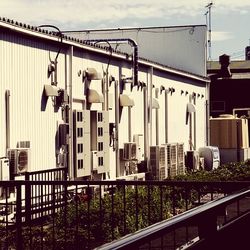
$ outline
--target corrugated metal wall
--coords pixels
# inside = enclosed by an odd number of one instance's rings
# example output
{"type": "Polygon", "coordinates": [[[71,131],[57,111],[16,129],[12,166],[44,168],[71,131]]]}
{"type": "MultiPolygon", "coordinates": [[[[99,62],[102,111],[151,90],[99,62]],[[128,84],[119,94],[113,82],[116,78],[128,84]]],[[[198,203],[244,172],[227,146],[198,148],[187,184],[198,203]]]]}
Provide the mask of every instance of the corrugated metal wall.
{"type": "MultiPolygon", "coordinates": [[[[0,157],[5,156],[5,101],[4,94],[6,90],[10,89],[10,148],[16,148],[18,141],[31,141],[31,154],[30,171],[52,168],[56,167],[56,140],[57,122],[62,119],[61,109],[55,112],[51,98],[44,98],[43,93],[44,84],[50,84],[50,80],[47,76],[49,61],[49,51],[51,51],[51,59],[55,57],[58,47],[51,42],[22,35],[17,33],[7,33],[0,31],[0,63],[1,67],[0,82],[1,93],[0,98],[1,111],[0,128],[1,141],[0,148],[0,157]]],[[[205,95],[205,84],[198,86],[196,81],[187,81],[180,76],[171,76],[167,73],[157,72],[152,78],[154,86],[152,97],[155,97],[154,90],[162,85],[167,89],[170,87],[175,89],[174,93],[168,95],[168,106],[165,105],[165,94],[159,95],[158,99],[160,107],[159,112],[159,143],[165,143],[165,108],[168,108],[168,138],[168,142],[184,142],[186,150],[188,146],[188,127],[185,123],[186,115],[186,106],[189,100],[187,95],[181,94],[181,90],[188,91],[189,95],[193,92],[205,95]]],[[[78,71],[93,67],[101,73],[106,69],[108,60],[101,55],[95,54],[80,48],[74,48],[73,65],[73,99],[84,99],[84,86],[82,78],[78,76],[78,71]]],[[[143,92],[135,87],[131,93],[129,84],[122,93],[130,95],[134,99],[135,105],[131,110],[132,135],[144,133],[144,119],[143,92]]],[[[204,146],[205,140],[205,97],[196,99],[197,113],[196,117],[197,139],[197,146],[204,146]]],[[[58,86],[62,88],[68,87],[69,79],[69,60],[68,49],[62,51],[58,58],[58,86]]],[[[112,59],[109,68],[109,74],[113,76],[118,80],[120,75],[132,76],[129,62],[123,62],[112,59]]],[[[119,133],[119,148],[123,148],[123,143],[128,142],[128,108],[124,107],[121,114],[119,133]]],[[[113,105],[109,112],[109,122],[115,122],[114,93],[114,85],[110,84],[109,91],[113,105]]],[[[140,67],[139,80],[149,84],[150,73],[146,67],[140,67]]],[[[156,144],[155,109],[152,113],[151,140],[151,146],[156,144]]],[[[111,179],[115,177],[115,152],[110,148],[111,179]]],[[[101,91],[101,80],[91,82],[91,88],[101,91]]],[[[73,109],[82,109],[84,104],[76,100],[73,103],[73,109]]],[[[93,104],[91,109],[102,109],[102,104],[93,104]]]]}

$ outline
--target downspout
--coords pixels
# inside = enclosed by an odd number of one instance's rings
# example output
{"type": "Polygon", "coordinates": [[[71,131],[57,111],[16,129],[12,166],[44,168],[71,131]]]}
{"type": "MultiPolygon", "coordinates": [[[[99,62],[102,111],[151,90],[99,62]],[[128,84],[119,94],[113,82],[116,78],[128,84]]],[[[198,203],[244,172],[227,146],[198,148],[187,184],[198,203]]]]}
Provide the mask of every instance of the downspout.
{"type": "MultiPolygon", "coordinates": [[[[194,112],[193,116],[194,120],[193,118],[194,122],[193,120],[194,124],[193,128],[194,132],[193,130],[194,134],[194,138],[193,149],[196,150],[196,129],[197,131],[196,124],[196,112],[194,112]]],[[[196,95],[194,95],[193,100],[195,106],[196,104],[196,95]]]]}
{"type": "MultiPolygon", "coordinates": [[[[156,145],[159,145],[159,109],[157,109],[155,110],[156,114],[156,145]]],[[[158,87],[155,91],[155,96],[157,100],[158,98],[159,91],[158,87]]]]}
{"type": "Polygon", "coordinates": [[[149,82],[148,86],[149,90],[148,89],[149,93],[149,120],[148,118],[149,124],[149,145],[152,145],[152,97],[153,81],[153,67],[150,67],[149,72],[149,82]]]}
{"type": "Polygon", "coordinates": [[[114,83],[115,101],[115,148],[116,166],[116,177],[119,177],[120,175],[120,162],[119,145],[119,106],[120,108],[119,101],[119,93],[120,91],[119,86],[119,82],[116,80],[114,83]]]}
{"type": "Polygon", "coordinates": [[[129,106],[128,107],[128,142],[131,142],[132,140],[132,135],[130,134],[132,134],[131,130],[132,132],[131,117],[131,108],[133,107],[129,106]]]}
{"type": "Polygon", "coordinates": [[[205,103],[206,117],[206,123],[205,121],[206,127],[206,138],[205,145],[209,146],[210,144],[210,100],[209,102],[210,98],[210,82],[207,82],[206,87],[206,99],[205,103]]]}
{"type": "Polygon", "coordinates": [[[75,179],[74,178],[74,166],[73,161],[74,163],[73,154],[73,113],[72,106],[73,101],[72,94],[72,85],[73,77],[72,79],[73,61],[73,46],[71,46],[69,50],[69,84],[68,88],[69,94],[69,163],[68,170],[69,180],[75,179]]]}
{"type": "Polygon", "coordinates": [[[5,95],[5,103],[6,111],[5,109],[6,115],[6,154],[7,156],[7,152],[10,147],[10,90],[6,90],[5,95]]]}
{"type": "Polygon", "coordinates": [[[144,153],[145,161],[147,164],[147,169],[149,169],[149,156],[148,158],[149,152],[149,140],[148,131],[149,133],[148,126],[148,88],[146,85],[143,89],[143,93],[144,111],[144,153]]]}
{"type": "Polygon", "coordinates": [[[165,90],[165,143],[168,143],[168,92],[169,91],[165,90]]]}

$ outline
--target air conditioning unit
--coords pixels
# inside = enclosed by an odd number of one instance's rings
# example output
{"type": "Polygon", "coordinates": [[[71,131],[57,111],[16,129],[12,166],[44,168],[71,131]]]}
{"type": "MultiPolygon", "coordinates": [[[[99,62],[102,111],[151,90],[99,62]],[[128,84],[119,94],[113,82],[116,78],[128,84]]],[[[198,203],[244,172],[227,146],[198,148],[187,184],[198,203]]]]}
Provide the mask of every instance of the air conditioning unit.
{"type": "Polygon", "coordinates": [[[210,170],[218,168],[220,164],[220,153],[218,147],[212,146],[205,146],[207,147],[203,147],[199,148],[199,156],[204,158],[204,169],[209,171],[210,170]]]}
{"type": "Polygon", "coordinates": [[[178,143],[177,146],[177,173],[178,175],[182,175],[185,174],[185,160],[184,147],[184,143],[178,143]]]}
{"type": "Polygon", "coordinates": [[[14,174],[21,174],[26,172],[29,171],[30,153],[30,149],[28,148],[18,148],[16,149],[9,149],[8,152],[8,156],[10,164],[10,172],[14,174]]]}
{"type": "Polygon", "coordinates": [[[127,142],[129,143],[124,143],[123,159],[126,160],[135,160],[136,158],[136,150],[137,146],[135,142],[127,142]]]}
{"type": "Polygon", "coordinates": [[[165,148],[166,156],[166,161],[167,165],[166,167],[168,174],[168,176],[173,177],[177,175],[177,165],[178,161],[177,146],[179,144],[175,143],[170,143],[166,144],[163,144],[163,145],[166,149],[165,148]]]}
{"type": "Polygon", "coordinates": [[[165,179],[168,175],[168,171],[166,168],[166,156],[165,147],[163,146],[150,146],[150,170],[156,180],[161,180],[165,179]]]}
{"type": "Polygon", "coordinates": [[[200,164],[199,155],[198,151],[187,151],[186,154],[186,164],[185,164],[188,171],[195,171],[200,169],[200,164]]]}

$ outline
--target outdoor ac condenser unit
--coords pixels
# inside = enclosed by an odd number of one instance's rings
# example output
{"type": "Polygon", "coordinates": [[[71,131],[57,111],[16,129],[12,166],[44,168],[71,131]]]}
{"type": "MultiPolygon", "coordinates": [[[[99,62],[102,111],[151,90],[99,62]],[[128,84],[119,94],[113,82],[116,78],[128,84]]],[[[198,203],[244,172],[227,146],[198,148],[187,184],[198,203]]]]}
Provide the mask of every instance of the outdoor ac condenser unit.
{"type": "Polygon", "coordinates": [[[136,158],[136,150],[137,146],[135,142],[127,142],[129,143],[124,143],[124,147],[123,158],[125,160],[135,160],[136,158]]]}
{"type": "Polygon", "coordinates": [[[30,151],[30,149],[28,148],[18,148],[16,149],[9,149],[8,151],[8,155],[10,167],[10,172],[14,174],[21,174],[26,172],[29,171],[30,151]]]}

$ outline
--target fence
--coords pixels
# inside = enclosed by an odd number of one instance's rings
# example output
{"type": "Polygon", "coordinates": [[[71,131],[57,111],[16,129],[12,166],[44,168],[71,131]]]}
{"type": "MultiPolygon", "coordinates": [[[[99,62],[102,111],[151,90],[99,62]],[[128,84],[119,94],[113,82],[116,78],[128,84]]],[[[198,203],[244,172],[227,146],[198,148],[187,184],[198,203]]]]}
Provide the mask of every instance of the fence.
{"type": "Polygon", "coordinates": [[[161,221],[167,219],[208,201],[216,199],[234,191],[249,186],[250,182],[204,182],[146,181],[37,181],[6,181],[0,182],[3,191],[0,203],[1,248],[22,249],[91,249],[161,221]],[[9,189],[16,190],[10,196],[9,189]]]}
{"type": "Polygon", "coordinates": [[[207,204],[192,209],[186,212],[176,216],[168,220],[163,221],[127,236],[102,246],[96,249],[103,250],[122,250],[137,249],[141,250],[158,249],[166,249],[170,250],[175,249],[190,249],[195,250],[226,249],[230,250],[239,249],[246,249],[249,244],[249,229],[248,231],[250,220],[250,205],[249,201],[250,195],[250,189],[229,195],[221,199],[213,201],[207,204]]]}

